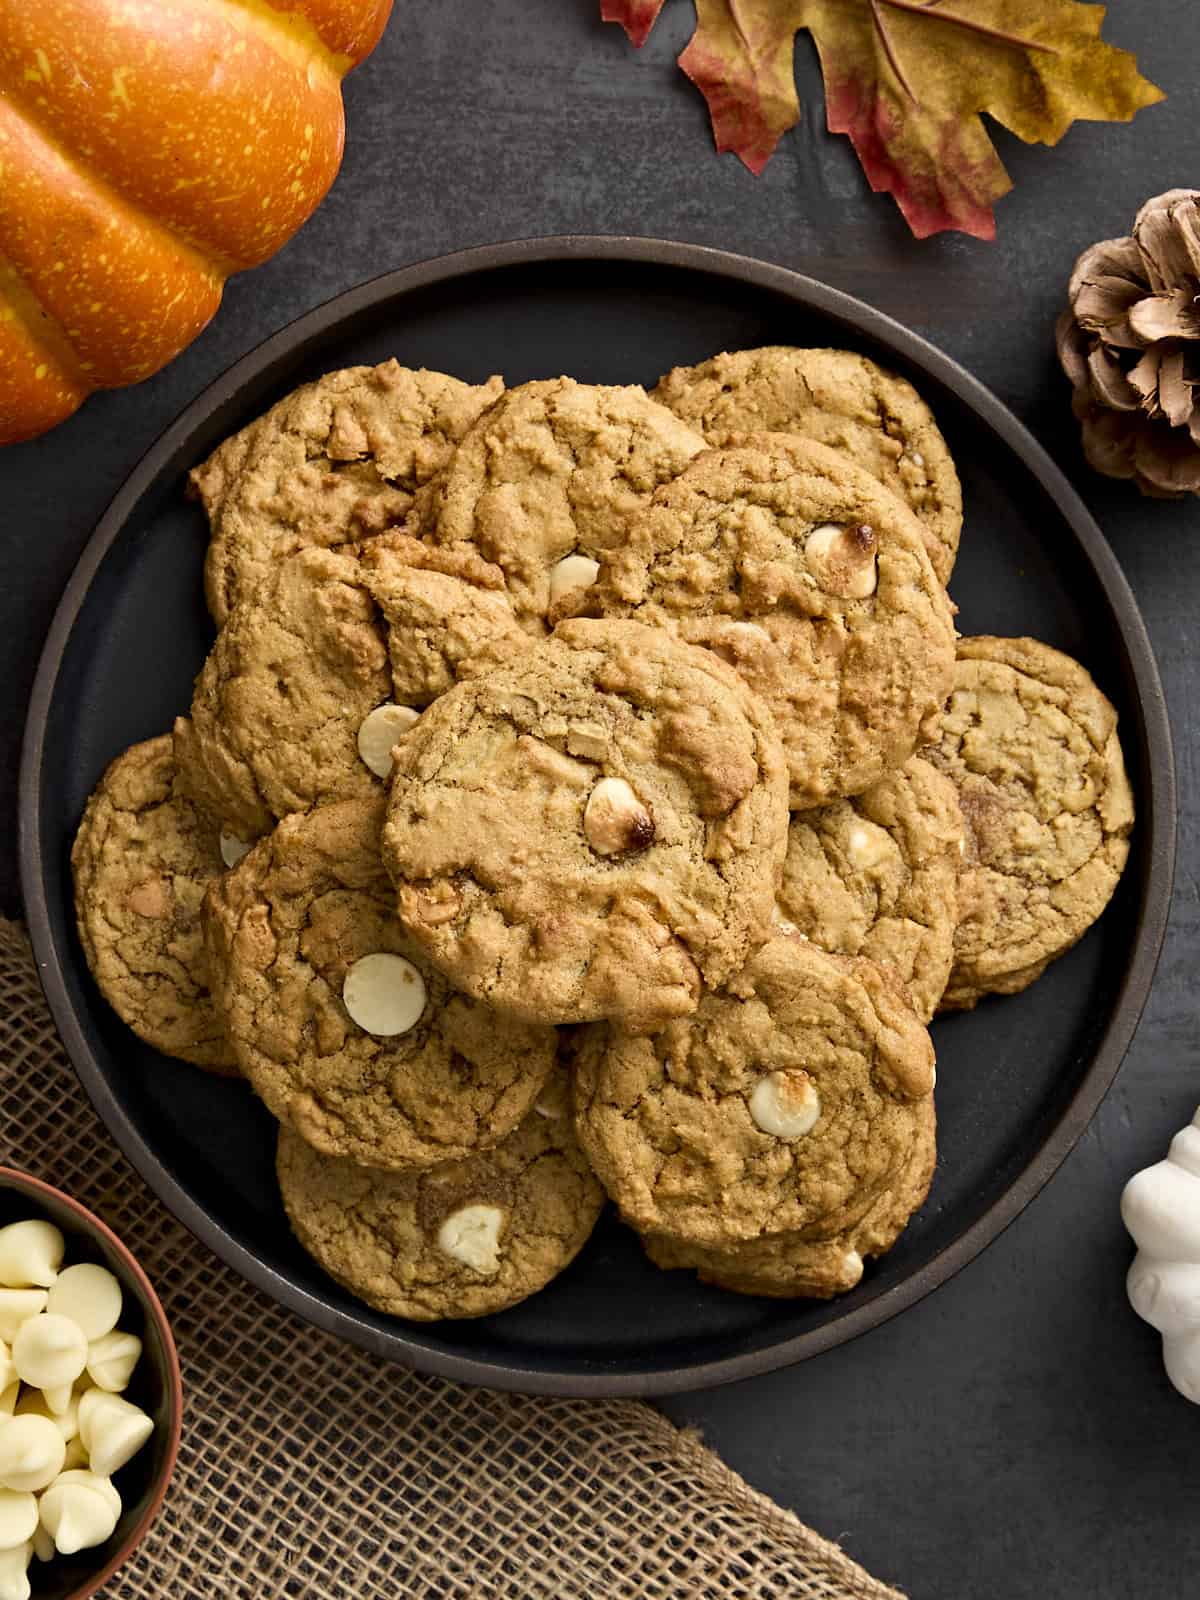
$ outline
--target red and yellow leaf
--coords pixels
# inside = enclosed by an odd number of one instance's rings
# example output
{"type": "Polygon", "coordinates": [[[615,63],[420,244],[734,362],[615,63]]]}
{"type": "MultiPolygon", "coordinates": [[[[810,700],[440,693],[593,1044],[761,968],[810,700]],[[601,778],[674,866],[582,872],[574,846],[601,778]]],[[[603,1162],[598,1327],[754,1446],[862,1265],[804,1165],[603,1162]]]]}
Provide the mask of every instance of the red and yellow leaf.
{"type": "MultiPolygon", "coordinates": [[[[1101,41],[1104,7],[1071,0],[697,0],[697,28],[679,63],[708,101],[717,149],[735,151],[752,171],[760,173],[780,138],[800,117],[792,60],[794,35],[804,28],[812,34],[823,69],[828,127],[851,138],[872,188],[892,194],[918,238],[953,228],[984,238],[994,238],[993,203],[1012,186],[981,118],[985,112],[1024,141],[1055,145],[1075,120],[1125,121],[1164,95],[1137,72],[1134,56],[1101,41]]],[[[645,40],[663,0],[603,0],[603,16],[621,22],[635,43],[645,40]]]]}

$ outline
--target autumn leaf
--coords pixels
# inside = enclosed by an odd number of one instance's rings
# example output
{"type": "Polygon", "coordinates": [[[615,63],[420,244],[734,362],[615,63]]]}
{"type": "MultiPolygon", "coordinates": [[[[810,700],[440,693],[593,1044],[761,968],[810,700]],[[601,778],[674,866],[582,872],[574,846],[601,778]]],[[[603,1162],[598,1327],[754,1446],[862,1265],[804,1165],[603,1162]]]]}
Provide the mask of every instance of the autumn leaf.
{"type": "MultiPolygon", "coordinates": [[[[987,240],[996,235],[992,204],[1012,187],[982,120],[983,111],[1027,143],[1056,144],[1076,120],[1124,121],[1165,96],[1137,72],[1134,56],[1101,41],[1105,7],[1071,0],[696,0],[697,28],[679,63],[707,99],[718,150],[736,152],[753,173],[761,172],[780,138],[800,117],[793,65],[794,36],[805,28],[814,38],[824,76],[828,128],[850,136],[873,190],[892,193],[916,237],[954,228],[987,240]]],[[[664,0],[602,0],[603,19],[620,23],[636,45],[645,42],[664,0]]]]}

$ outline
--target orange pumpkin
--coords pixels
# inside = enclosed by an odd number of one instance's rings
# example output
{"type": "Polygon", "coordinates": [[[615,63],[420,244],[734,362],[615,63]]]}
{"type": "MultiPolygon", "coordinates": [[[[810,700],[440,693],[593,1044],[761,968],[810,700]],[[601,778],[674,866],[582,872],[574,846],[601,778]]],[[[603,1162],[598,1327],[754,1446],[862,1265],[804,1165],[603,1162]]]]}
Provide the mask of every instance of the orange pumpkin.
{"type": "Polygon", "coordinates": [[[65,419],[94,389],[132,384],[155,372],[195,338],[217,309],[226,276],[267,259],[300,227],[323,198],[339,168],[345,132],[340,80],[378,43],[393,0],[0,0],[0,444],[31,437],[65,419]]]}

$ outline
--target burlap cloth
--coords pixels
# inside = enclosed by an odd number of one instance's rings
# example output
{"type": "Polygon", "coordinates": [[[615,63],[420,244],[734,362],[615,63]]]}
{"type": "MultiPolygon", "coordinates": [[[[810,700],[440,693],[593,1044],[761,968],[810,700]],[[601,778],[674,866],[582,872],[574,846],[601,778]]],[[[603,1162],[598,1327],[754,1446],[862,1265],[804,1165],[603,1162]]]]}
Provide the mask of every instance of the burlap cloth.
{"type": "Polygon", "coordinates": [[[524,1398],[471,1389],[383,1364],[311,1327],[253,1290],[198,1242],[157,1202],[106,1136],[69,1065],[42,998],[25,934],[16,924],[0,921],[0,1160],[65,1188],[104,1217],[137,1254],[163,1300],[178,1343],[185,1389],[185,1426],[178,1466],[164,1509],[139,1549],[104,1592],[114,1600],[395,1600],[399,1597],[495,1600],[668,1600],[901,1600],[825,1540],[749,1486],[697,1440],[643,1402],[524,1398]]]}

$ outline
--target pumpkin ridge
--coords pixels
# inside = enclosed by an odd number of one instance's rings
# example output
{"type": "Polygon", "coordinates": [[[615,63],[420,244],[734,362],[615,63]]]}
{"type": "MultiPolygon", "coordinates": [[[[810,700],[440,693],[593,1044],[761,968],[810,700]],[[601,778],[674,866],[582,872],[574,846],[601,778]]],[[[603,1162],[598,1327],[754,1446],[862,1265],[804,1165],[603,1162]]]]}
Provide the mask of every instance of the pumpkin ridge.
{"type": "Polygon", "coordinates": [[[320,58],[337,80],[341,80],[354,64],[353,57],[330,47],[315,24],[301,9],[286,11],[279,9],[268,0],[204,0],[205,10],[233,12],[254,24],[254,32],[276,49],[281,56],[307,68],[315,57],[320,58]]]}
{"type": "Polygon", "coordinates": [[[58,320],[76,351],[90,388],[117,386],[156,371],[177,352],[182,329],[191,342],[219,305],[224,276],[194,247],[130,203],[103,180],[74,166],[55,140],[46,135],[9,96],[0,93],[0,158],[5,170],[5,206],[0,209],[0,247],[35,298],[58,320]]]}
{"type": "Polygon", "coordinates": [[[40,347],[47,360],[56,364],[66,378],[74,380],[77,387],[86,393],[92,386],[87,376],[87,366],[71,342],[61,323],[39,300],[25,280],[17,265],[0,248],[0,321],[14,321],[19,322],[31,345],[40,347]]]}
{"type": "MultiPolygon", "coordinates": [[[[142,54],[123,65],[108,35],[99,47],[87,42],[64,57],[62,41],[47,35],[35,67],[29,58],[45,22],[24,11],[21,0],[0,0],[0,93],[60,157],[215,264],[223,278],[256,265],[275,253],[327,192],[340,166],[345,131],[338,62],[307,19],[283,17],[264,0],[169,0],[175,28],[183,29],[189,17],[203,18],[204,34],[175,33],[172,56],[142,54]],[[202,96],[213,61],[237,61],[229,70],[231,88],[213,95],[214,113],[198,143],[191,119],[181,120],[180,96],[202,96]],[[168,95],[170,141],[144,119],[156,93],[168,95]],[[112,130],[141,113],[136,145],[112,130]],[[196,153],[215,144],[223,157],[197,162],[196,153]],[[111,72],[114,86],[106,98],[102,87],[111,72]],[[228,179],[228,192],[222,193],[217,172],[228,179]],[[250,153],[265,135],[261,155],[250,153]],[[126,79],[135,87],[130,102],[126,79]],[[141,152],[131,166],[130,150],[141,152]]],[[[104,12],[114,0],[46,0],[47,6],[61,6],[55,25],[80,27],[92,11],[104,12]]]]}
{"type": "Polygon", "coordinates": [[[15,443],[57,424],[73,413],[91,391],[91,384],[80,373],[80,361],[64,331],[40,306],[15,267],[0,254],[0,446],[15,443]]]}
{"type": "MultiPolygon", "coordinates": [[[[0,97],[27,131],[29,138],[41,144],[57,162],[67,167],[82,185],[94,191],[99,201],[114,200],[123,209],[136,213],[144,226],[160,233],[173,241],[198,269],[223,281],[242,268],[241,264],[206,239],[189,236],[184,228],[149,211],[140,197],[127,191],[89,155],[79,151],[44,121],[29,102],[31,88],[5,75],[3,61],[0,57],[0,97]]],[[[3,218],[0,218],[0,257],[3,253],[3,218]]],[[[0,127],[0,152],[3,148],[2,126],[0,127]]],[[[18,265],[17,269],[24,280],[25,276],[18,265]]]]}

